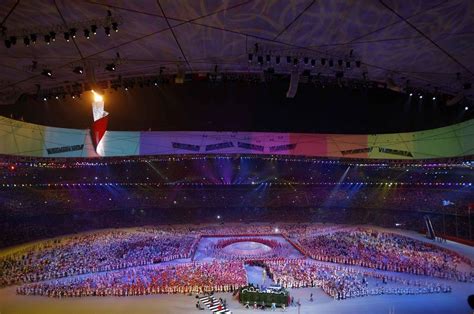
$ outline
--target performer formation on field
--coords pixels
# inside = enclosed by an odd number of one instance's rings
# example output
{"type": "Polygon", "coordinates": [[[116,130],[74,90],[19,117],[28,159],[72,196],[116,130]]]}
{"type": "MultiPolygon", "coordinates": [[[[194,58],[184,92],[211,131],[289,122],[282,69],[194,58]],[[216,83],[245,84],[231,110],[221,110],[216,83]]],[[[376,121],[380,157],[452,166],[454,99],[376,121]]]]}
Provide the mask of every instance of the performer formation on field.
{"type": "Polygon", "coordinates": [[[164,293],[199,293],[217,291],[233,291],[247,284],[245,264],[258,260],[265,268],[269,276],[276,282],[287,288],[320,287],[329,295],[337,299],[383,294],[415,294],[449,292],[451,288],[449,284],[439,282],[438,278],[473,283],[472,261],[456,253],[433,244],[392,233],[382,232],[375,229],[320,225],[282,225],[278,226],[278,235],[284,236],[280,242],[268,236],[277,234],[273,225],[181,226],[150,228],[141,228],[105,231],[50,240],[28,246],[0,257],[0,286],[24,284],[16,288],[19,294],[58,297],[101,296],[125,296],[164,293]],[[232,256],[231,252],[220,253],[225,247],[244,240],[266,245],[272,253],[253,256],[232,256]],[[192,258],[202,236],[228,236],[209,246],[212,262],[193,262],[192,258]],[[303,253],[301,258],[289,258],[288,250],[296,247],[303,253]]]}

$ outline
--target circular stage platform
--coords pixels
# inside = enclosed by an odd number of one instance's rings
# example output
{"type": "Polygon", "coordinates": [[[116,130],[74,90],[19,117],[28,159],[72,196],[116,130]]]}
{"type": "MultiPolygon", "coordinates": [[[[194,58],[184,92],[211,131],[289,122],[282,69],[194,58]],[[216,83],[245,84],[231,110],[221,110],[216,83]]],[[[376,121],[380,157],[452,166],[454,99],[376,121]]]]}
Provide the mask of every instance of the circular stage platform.
{"type": "Polygon", "coordinates": [[[272,249],[271,247],[262,243],[251,241],[244,241],[242,242],[237,242],[226,246],[222,249],[223,253],[230,255],[245,256],[257,256],[269,253],[272,249]]]}

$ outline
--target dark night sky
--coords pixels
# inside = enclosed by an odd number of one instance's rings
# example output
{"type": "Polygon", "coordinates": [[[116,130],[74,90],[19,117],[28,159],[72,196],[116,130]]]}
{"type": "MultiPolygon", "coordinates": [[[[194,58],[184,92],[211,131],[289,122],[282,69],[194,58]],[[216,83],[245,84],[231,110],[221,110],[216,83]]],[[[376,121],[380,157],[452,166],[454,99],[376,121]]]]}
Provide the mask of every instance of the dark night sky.
{"type": "MultiPolygon", "coordinates": [[[[446,107],[440,99],[435,106],[431,95],[424,95],[423,104],[419,105],[419,98],[414,96],[411,104],[407,103],[408,95],[396,93],[385,89],[359,89],[332,87],[318,88],[311,84],[300,84],[297,95],[294,99],[287,99],[285,95],[288,87],[288,81],[282,80],[269,83],[226,82],[216,84],[205,82],[188,82],[184,84],[167,84],[156,87],[136,87],[128,91],[108,91],[105,96],[106,110],[110,112],[109,130],[179,130],[214,131],[254,131],[336,133],[359,133],[363,134],[411,131],[433,128],[452,124],[472,117],[472,110],[463,113],[464,105],[446,107]]],[[[25,121],[54,126],[74,128],[89,128],[92,118],[89,93],[84,93],[80,100],[70,98],[45,101],[26,98],[14,105],[0,107],[0,114],[17,118],[23,117],[25,121]]]]}

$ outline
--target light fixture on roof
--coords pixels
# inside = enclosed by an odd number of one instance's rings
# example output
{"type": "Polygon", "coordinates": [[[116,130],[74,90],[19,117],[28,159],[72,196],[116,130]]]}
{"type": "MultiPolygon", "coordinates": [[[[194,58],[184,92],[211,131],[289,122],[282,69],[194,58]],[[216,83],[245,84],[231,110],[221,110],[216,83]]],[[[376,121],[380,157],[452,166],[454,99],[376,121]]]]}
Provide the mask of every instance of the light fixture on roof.
{"type": "Polygon", "coordinates": [[[413,97],[413,93],[409,93],[410,98],[412,95],[413,97]]]}
{"type": "Polygon", "coordinates": [[[77,30],[76,28],[71,28],[69,31],[69,33],[72,38],[76,38],[76,34],[77,30]]]}
{"type": "Polygon", "coordinates": [[[109,63],[111,64],[107,64],[105,68],[107,71],[115,71],[116,69],[115,64],[113,63],[109,63]]]}
{"type": "Polygon", "coordinates": [[[84,30],[84,35],[86,39],[89,39],[90,37],[90,30],[86,28],[84,30]]]}
{"type": "Polygon", "coordinates": [[[83,67],[81,66],[77,66],[73,69],[73,73],[79,74],[83,74],[84,70],[83,72],[83,67]]]}
{"type": "Polygon", "coordinates": [[[422,99],[423,97],[423,95],[421,95],[420,94],[419,99],[422,99]]]}
{"type": "Polygon", "coordinates": [[[437,97],[433,96],[432,100],[436,100],[436,98],[437,97]]]}
{"type": "Polygon", "coordinates": [[[48,69],[43,69],[41,74],[48,77],[52,77],[52,71],[48,69]]]}

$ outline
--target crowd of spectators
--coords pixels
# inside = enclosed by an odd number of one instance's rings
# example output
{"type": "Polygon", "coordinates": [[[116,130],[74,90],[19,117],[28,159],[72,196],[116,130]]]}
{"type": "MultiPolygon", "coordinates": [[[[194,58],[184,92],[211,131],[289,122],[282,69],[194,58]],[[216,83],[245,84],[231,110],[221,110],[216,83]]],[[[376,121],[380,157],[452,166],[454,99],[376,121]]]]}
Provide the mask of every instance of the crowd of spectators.
{"type": "Polygon", "coordinates": [[[194,186],[168,187],[154,186],[101,186],[79,187],[21,187],[14,190],[0,188],[0,200],[3,205],[1,215],[28,217],[40,214],[65,214],[119,210],[159,210],[165,208],[181,208],[194,209],[240,207],[278,208],[285,207],[302,208],[306,207],[329,208],[392,210],[417,212],[467,215],[474,203],[473,188],[378,186],[289,186],[267,186],[257,193],[254,186],[194,186]]]}
{"type": "Polygon", "coordinates": [[[173,183],[173,182],[207,184],[246,184],[259,183],[265,179],[272,178],[271,182],[313,183],[344,182],[379,182],[432,183],[472,183],[472,164],[460,162],[438,163],[434,162],[425,164],[414,162],[397,163],[392,161],[350,160],[333,160],[298,157],[293,158],[256,156],[251,157],[215,156],[175,156],[169,157],[159,156],[144,158],[136,157],[132,159],[107,158],[100,161],[88,160],[79,161],[73,158],[55,162],[50,159],[43,161],[21,161],[0,156],[0,168],[5,184],[40,184],[61,183],[65,184],[94,183],[173,183]]]}

